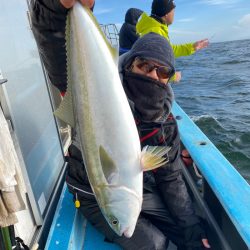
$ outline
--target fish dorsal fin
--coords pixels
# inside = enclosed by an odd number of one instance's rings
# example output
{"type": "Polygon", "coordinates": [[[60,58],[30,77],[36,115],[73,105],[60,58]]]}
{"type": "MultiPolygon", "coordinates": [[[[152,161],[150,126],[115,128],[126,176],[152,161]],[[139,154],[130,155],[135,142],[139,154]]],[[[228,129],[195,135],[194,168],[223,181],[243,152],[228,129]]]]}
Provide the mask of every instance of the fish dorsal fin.
{"type": "Polygon", "coordinates": [[[97,28],[102,36],[106,44],[109,49],[114,61],[116,65],[118,65],[119,57],[119,55],[118,50],[113,47],[110,43],[100,26],[97,20],[90,9],[86,7],[83,6],[83,7],[88,13],[92,20],[95,24],[97,28]]]}
{"type": "Polygon", "coordinates": [[[103,172],[106,179],[109,184],[113,184],[117,183],[118,179],[118,170],[114,162],[110,156],[104,148],[105,147],[101,146],[99,148],[99,154],[102,167],[103,172]]]}
{"type": "Polygon", "coordinates": [[[71,78],[69,61],[68,61],[70,50],[70,19],[69,14],[68,14],[66,22],[66,30],[65,34],[66,40],[66,53],[67,79],[67,90],[65,96],[60,104],[59,108],[55,110],[54,115],[61,120],[68,124],[72,127],[75,127],[75,123],[73,106],[72,91],[72,82],[71,78]]]}
{"type": "Polygon", "coordinates": [[[168,158],[167,154],[171,148],[172,147],[162,146],[145,146],[142,151],[141,161],[142,165],[143,171],[147,171],[152,170],[161,166],[162,166],[168,162],[168,158]]]}

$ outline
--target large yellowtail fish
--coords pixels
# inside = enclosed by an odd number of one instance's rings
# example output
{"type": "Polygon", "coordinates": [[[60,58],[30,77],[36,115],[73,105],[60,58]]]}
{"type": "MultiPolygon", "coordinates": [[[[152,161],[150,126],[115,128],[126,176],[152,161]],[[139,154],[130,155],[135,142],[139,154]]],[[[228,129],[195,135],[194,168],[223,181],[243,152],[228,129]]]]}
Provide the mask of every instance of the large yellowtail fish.
{"type": "Polygon", "coordinates": [[[76,3],[69,13],[67,21],[66,34],[67,63],[68,73],[68,88],[64,100],[55,115],[77,129],[80,140],[85,165],[91,186],[102,213],[113,230],[119,235],[132,236],[141,209],[142,199],[143,169],[152,169],[165,163],[166,159],[161,157],[167,153],[168,148],[150,147],[142,153],[136,125],[119,77],[118,68],[114,59],[113,50],[103,34],[91,12],[80,4],[76,3]]]}

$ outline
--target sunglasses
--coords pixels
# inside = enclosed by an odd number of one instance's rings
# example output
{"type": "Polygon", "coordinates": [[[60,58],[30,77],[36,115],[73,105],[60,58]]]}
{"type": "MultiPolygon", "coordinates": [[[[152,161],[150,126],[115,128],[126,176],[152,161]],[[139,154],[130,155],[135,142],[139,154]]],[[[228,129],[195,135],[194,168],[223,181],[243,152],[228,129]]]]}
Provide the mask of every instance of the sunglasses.
{"type": "Polygon", "coordinates": [[[156,65],[153,63],[148,61],[148,60],[141,58],[137,58],[135,59],[136,63],[135,66],[145,73],[147,74],[153,71],[154,70],[156,70],[156,73],[159,79],[168,79],[172,77],[175,73],[175,71],[173,67],[169,66],[160,66],[156,65]]]}

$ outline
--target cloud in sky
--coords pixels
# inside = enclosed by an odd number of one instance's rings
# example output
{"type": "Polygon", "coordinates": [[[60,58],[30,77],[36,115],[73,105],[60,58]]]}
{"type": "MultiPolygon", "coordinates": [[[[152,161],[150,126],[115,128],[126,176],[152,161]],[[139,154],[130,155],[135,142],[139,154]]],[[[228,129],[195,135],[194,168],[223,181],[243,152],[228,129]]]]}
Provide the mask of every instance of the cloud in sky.
{"type": "Polygon", "coordinates": [[[183,18],[185,19],[180,19],[176,21],[178,22],[182,22],[183,23],[190,22],[194,21],[194,18],[183,18]]]}
{"type": "Polygon", "coordinates": [[[202,2],[203,4],[214,5],[231,5],[236,3],[240,1],[236,0],[203,0],[202,2]]]}
{"type": "MultiPolygon", "coordinates": [[[[171,40],[180,42],[193,41],[207,37],[213,37],[213,42],[227,41],[235,39],[239,40],[240,39],[250,38],[250,10],[250,0],[177,0],[178,12],[176,12],[175,21],[172,27],[169,29],[171,40]]],[[[130,7],[140,8],[149,13],[150,13],[151,4],[152,0],[134,0],[136,1],[129,0],[125,1],[109,0],[110,1],[102,0],[97,0],[94,13],[100,23],[116,23],[119,29],[121,25],[117,24],[124,22],[125,11],[130,7]]]]}
{"type": "Polygon", "coordinates": [[[200,33],[198,32],[184,30],[171,29],[171,33],[175,34],[190,35],[196,35],[200,33]]]}
{"type": "Polygon", "coordinates": [[[241,30],[246,30],[246,28],[248,29],[250,25],[250,14],[247,14],[245,15],[238,20],[237,24],[233,26],[234,29],[241,30]]]}
{"type": "Polygon", "coordinates": [[[244,15],[238,22],[238,25],[243,28],[249,28],[250,26],[250,14],[248,14],[244,15]]]}
{"type": "MultiPolygon", "coordinates": [[[[250,22],[250,13],[243,16],[238,20],[236,24],[232,26],[234,36],[238,38],[239,39],[249,39],[250,37],[250,28],[249,30],[250,22]]],[[[232,30],[228,31],[228,33],[232,33],[232,30]]]]}
{"type": "Polygon", "coordinates": [[[111,8],[105,8],[107,9],[101,8],[103,9],[95,9],[94,12],[95,15],[100,15],[112,12],[114,10],[111,8]]]}

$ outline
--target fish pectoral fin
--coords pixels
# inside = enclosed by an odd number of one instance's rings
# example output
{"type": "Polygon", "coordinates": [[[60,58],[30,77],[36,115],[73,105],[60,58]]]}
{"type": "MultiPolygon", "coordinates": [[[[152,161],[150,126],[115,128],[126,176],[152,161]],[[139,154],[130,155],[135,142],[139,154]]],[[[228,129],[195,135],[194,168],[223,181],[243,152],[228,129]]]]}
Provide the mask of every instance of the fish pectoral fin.
{"type": "Polygon", "coordinates": [[[155,169],[161,166],[162,166],[168,162],[168,153],[171,148],[172,147],[162,146],[145,146],[142,151],[141,160],[143,171],[147,171],[155,169]]]}
{"type": "Polygon", "coordinates": [[[72,127],[75,127],[75,123],[73,107],[72,97],[71,93],[71,89],[68,88],[66,93],[65,96],[60,104],[59,108],[58,108],[54,111],[54,115],[61,120],[68,124],[72,127]]]}
{"type": "Polygon", "coordinates": [[[101,146],[99,148],[99,154],[102,168],[104,176],[105,176],[107,183],[112,184],[118,183],[117,182],[119,177],[118,170],[113,160],[104,148],[105,147],[101,146]]]}

